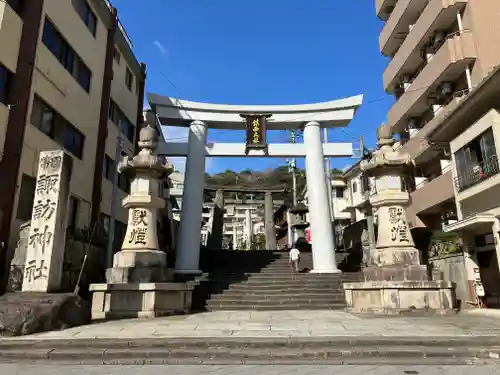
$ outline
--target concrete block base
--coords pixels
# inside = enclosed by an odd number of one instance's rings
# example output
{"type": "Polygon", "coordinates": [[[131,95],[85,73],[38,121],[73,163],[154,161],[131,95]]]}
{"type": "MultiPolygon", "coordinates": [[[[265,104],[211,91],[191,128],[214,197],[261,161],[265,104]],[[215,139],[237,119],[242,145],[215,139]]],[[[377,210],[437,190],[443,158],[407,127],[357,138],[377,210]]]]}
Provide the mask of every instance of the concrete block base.
{"type": "Polygon", "coordinates": [[[350,312],[365,313],[392,314],[398,314],[402,311],[431,311],[440,312],[453,311],[456,306],[455,285],[453,282],[445,281],[431,281],[420,280],[416,281],[370,281],[350,283],[344,283],[343,286],[345,293],[347,308],[350,312]]]}
{"type": "Polygon", "coordinates": [[[150,318],[176,314],[189,313],[191,309],[191,300],[194,283],[190,282],[182,283],[166,282],[168,283],[147,283],[125,284],[91,284],[90,289],[93,293],[91,317],[93,321],[100,320],[106,320],[128,318],[150,318]]]}

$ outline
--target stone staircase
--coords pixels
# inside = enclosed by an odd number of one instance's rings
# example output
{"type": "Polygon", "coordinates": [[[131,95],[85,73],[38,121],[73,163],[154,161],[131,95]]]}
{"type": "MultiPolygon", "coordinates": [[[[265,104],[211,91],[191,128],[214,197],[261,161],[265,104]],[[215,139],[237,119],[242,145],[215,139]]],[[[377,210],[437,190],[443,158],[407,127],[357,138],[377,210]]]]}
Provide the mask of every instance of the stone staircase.
{"type": "MultiPolygon", "coordinates": [[[[342,286],[343,282],[359,280],[361,275],[357,273],[329,274],[315,274],[306,272],[312,268],[312,253],[302,253],[300,267],[303,272],[294,275],[290,271],[287,252],[260,251],[207,251],[202,254],[201,265],[204,272],[193,294],[193,309],[200,311],[207,310],[211,311],[220,310],[287,310],[310,309],[343,309],[345,305],[344,292],[342,286]]],[[[338,254],[337,262],[341,261],[344,255],[338,254]]]]}

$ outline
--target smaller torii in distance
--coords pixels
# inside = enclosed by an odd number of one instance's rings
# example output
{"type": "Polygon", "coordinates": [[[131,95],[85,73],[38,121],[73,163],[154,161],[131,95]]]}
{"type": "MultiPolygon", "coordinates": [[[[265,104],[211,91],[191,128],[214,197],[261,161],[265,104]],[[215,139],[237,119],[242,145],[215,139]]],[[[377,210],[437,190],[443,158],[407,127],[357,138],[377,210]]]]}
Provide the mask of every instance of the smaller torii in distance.
{"type": "MultiPolygon", "coordinates": [[[[280,193],[284,193],[289,190],[286,184],[265,188],[245,187],[241,186],[207,185],[203,188],[205,192],[215,192],[214,205],[211,220],[211,229],[207,244],[208,248],[218,249],[222,248],[222,241],[225,209],[224,204],[224,193],[264,194],[264,217],[266,245],[267,250],[277,250],[276,230],[274,220],[273,194],[280,193]]],[[[252,234],[248,233],[250,239],[252,234]]]]}

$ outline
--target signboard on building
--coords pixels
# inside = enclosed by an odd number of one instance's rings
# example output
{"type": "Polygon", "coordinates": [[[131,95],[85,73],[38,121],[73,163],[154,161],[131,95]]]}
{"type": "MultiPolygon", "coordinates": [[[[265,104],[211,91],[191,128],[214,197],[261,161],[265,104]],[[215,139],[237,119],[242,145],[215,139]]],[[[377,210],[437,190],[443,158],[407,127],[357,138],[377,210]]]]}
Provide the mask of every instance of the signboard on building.
{"type": "Polygon", "coordinates": [[[259,149],[261,150],[267,147],[266,133],[267,125],[267,120],[272,114],[246,114],[241,116],[246,119],[246,152],[252,149],[259,149]]]}

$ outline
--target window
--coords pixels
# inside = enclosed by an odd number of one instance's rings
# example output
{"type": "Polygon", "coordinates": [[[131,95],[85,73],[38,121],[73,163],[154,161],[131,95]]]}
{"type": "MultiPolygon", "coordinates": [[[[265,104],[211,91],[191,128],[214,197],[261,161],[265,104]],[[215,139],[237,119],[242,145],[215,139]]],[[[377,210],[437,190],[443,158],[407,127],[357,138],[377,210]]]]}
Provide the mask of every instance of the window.
{"type": "Polygon", "coordinates": [[[36,182],[36,178],[25,174],[23,174],[22,177],[18,203],[17,214],[17,218],[24,221],[28,221],[31,220],[33,204],[35,192],[36,182]]]}
{"type": "Polygon", "coordinates": [[[108,113],[108,118],[116,125],[117,125],[129,141],[133,143],[135,135],[135,126],[128,119],[123,112],[111,98],[108,113]]]}
{"type": "Polygon", "coordinates": [[[113,246],[115,250],[120,250],[124,240],[126,233],[127,225],[118,220],[115,220],[115,234],[113,242],[113,246]]]}
{"type": "Polygon", "coordinates": [[[90,7],[86,0],[72,0],[73,5],[80,17],[94,37],[96,35],[97,23],[97,18],[95,14],[90,7]]]}
{"type": "Polygon", "coordinates": [[[11,7],[13,10],[19,14],[22,12],[24,4],[24,0],[7,0],[7,2],[11,7]]]}
{"type": "Polygon", "coordinates": [[[357,184],[358,183],[354,182],[352,184],[352,192],[355,193],[357,192],[357,184]]]}
{"type": "Polygon", "coordinates": [[[31,124],[76,156],[81,159],[83,156],[85,137],[78,129],[71,124],[52,108],[43,101],[39,96],[35,95],[34,97],[31,115],[31,124]]]}
{"type": "Polygon", "coordinates": [[[344,198],[344,188],[340,187],[336,187],[335,190],[335,197],[338,198],[344,198]]]}
{"type": "Polygon", "coordinates": [[[132,91],[133,81],[133,75],[130,69],[127,66],[126,70],[125,81],[127,88],[131,91],[132,91]]]}
{"type": "Polygon", "coordinates": [[[121,56],[121,55],[118,49],[115,46],[114,51],[114,60],[118,63],[116,64],[120,64],[121,56]]]}
{"type": "Polygon", "coordinates": [[[101,212],[99,216],[99,221],[98,219],[99,225],[99,229],[100,229],[99,233],[103,235],[105,239],[106,238],[107,238],[109,231],[110,217],[107,215],[101,212]]]}
{"type": "MultiPolygon", "coordinates": [[[[112,182],[113,182],[115,171],[115,163],[113,159],[109,155],[105,155],[104,161],[103,174],[105,178],[112,182]]],[[[130,180],[128,176],[123,173],[118,174],[117,186],[123,191],[129,193],[130,191],[130,180]]]]}
{"type": "Polygon", "coordinates": [[[139,79],[136,79],[136,94],[140,94],[141,88],[141,83],[139,79]]]}
{"type": "Polygon", "coordinates": [[[130,193],[130,180],[128,176],[122,173],[118,175],[118,187],[123,191],[127,193],[130,193]]]}
{"type": "MultiPolygon", "coordinates": [[[[122,244],[125,237],[127,225],[120,221],[115,219],[115,223],[113,243],[113,249],[117,250],[121,249],[122,244]]],[[[105,238],[103,239],[107,239],[110,228],[110,216],[101,212],[100,214],[99,221],[100,228],[105,238]]]]}
{"type": "Polygon", "coordinates": [[[113,176],[114,168],[114,162],[109,155],[105,155],[104,161],[103,174],[108,180],[112,180],[113,176]]]}
{"type": "Polygon", "coordinates": [[[49,137],[53,138],[54,132],[54,122],[55,112],[42,101],[39,97],[35,95],[31,115],[31,124],[36,127],[49,137]]]}
{"type": "Polygon", "coordinates": [[[455,158],[457,173],[456,184],[459,190],[465,189],[499,172],[498,158],[496,152],[494,136],[491,128],[473,140],[467,145],[455,153],[455,158]]]}
{"type": "Polygon", "coordinates": [[[46,18],[45,21],[42,39],[43,44],[48,48],[64,67],[75,79],[85,91],[90,92],[90,86],[92,74],[89,68],[68,43],[48,18],[46,18]]]}
{"type": "Polygon", "coordinates": [[[83,155],[84,139],[85,139],[84,135],[71,124],[67,123],[65,127],[64,134],[63,146],[69,151],[81,159],[83,155]]]}
{"type": "Polygon", "coordinates": [[[9,104],[8,102],[8,98],[13,76],[11,72],[6,68],[2,65],[0,65],[0,102],[4,103],[5,105],[9,104]]]}
{"type": "Polygon", "coordinates": [[[67,228],[70,233],[74,233],[74,232],[76,228],[78,213],[80,203],[79,199],[73,196],[70,196],[69,203],[68,211],[68,215],[67,228]]]}

